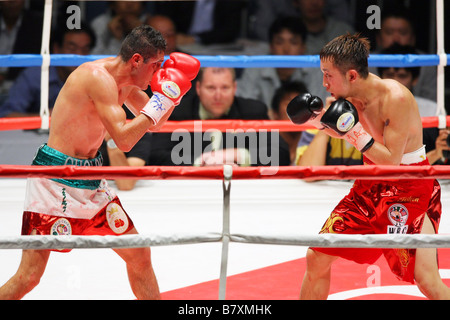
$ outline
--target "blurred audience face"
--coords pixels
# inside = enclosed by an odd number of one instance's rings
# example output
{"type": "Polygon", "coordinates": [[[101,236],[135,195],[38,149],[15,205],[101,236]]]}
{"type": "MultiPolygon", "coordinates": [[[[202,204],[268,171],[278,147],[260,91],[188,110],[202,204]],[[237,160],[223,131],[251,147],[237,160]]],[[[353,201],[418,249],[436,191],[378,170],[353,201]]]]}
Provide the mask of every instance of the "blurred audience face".
{"type": "Polygon", "coordinates": [[[279,103],[279,107],[278,112],[273,112],[273,116],[274,120],[290,120],[290,118],[288,117],[286,109],[290,101],[296,97],[299,93],[297,92],[289,92],[291,93],[286,93],[281,99],[279,103]]]}
{"type": "MultiPolygon", "coordinates": [[[[67,32],[64,36],[62,45],[55,43],[53,48],[53,52],[57,54],[69,54],[86,55],[90,54],[92,47],[92,40],[88,33],[82,32],[67,32]]],[[[76,66],[64,66],[63,68],[69,72],[71,72],[76,69],[76,66]]]]}
{"type": "Polygon", "coordinates": [[[386,79],[393,79],[399,82],[410,90],[412,90],[413,86],[417,83],[417,79],[414,78],[411,72],[404,68],[392,68],[392,67],[384,70],[380,76],[381,78],[386,79]]]}
{"type": "Polygon", "coordinates": [[[6,19],[17,19],[24,10],[25,2],[24,0],[8,0],[6,1],[0,1],[0,7],[2,16],[6,19]]]}
{"type": "Polygon", "coordinates": [[[165,53],[168,55],[176,50],[176,30],[175,26],[173,22],[170,18],[159,15],[155,15],[157,16],[152,16],[147,19],[145,23],[149,25],[160,32],[165,39],[167,43],[167,48],[165,53]]]}
{"type": "Polygon", "coordinates": [[[294,5],[297,5],[301,14],[302,18],[307,21],[315,21],[323,18],[324,11],[325,5],[325,0],[294,0],[294,5]]]}
{"type": "Polygon", "coordinates": [[[112,8],[117,15],[129,15],[138,16],[142,13],[143,7],[143,3],[139,1],[113,1],[111,4],[112,8]]]}
{"type": "Polygon", "coordinates": [[[270,45],[271,54],[276,55],[303,55],[305,51],[305,46],[300,35],[297,35],[286,29],[284,29],[279,33],[274,35],[270,45]]]}
{"type": "Polygon", "coordinates": [[[140,17],[144,9],[144,4],[140,1],[114,1],[111,3],[111,7],[114,11],[115,15],[110,22],[110,28],[116,38],[120,39],[130,32],[134,28],[142,24],[140,17]]]}
{"type": "Polygon", "coordinates": [[[227,112],[231,106],[234,100],[237,86],[233,70],[225,68],[208,67],[202,71],[202,75],[196,83],[196,91],[199,97],[201,103],[207,112],[209,112],[213,118],[219,118],[227,112]]]}
{"type": "Polygon", "coordinates": [[[398,17],[388,17],[382,22],[381,27],[377,36],[377,42],[378,48],[383,49],[387,48],[396,43],[403,45],[415,46],[415,37],[413,29],[410,23],[406,19],[398,17]]]}

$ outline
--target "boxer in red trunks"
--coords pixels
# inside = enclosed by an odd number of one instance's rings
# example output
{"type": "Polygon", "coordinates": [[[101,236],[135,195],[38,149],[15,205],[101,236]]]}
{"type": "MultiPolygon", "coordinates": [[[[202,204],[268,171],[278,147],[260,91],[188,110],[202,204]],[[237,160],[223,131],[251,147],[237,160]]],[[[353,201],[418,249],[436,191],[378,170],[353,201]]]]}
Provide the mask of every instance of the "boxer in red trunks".
{"type": "MultiPolygon", "coordinates": [[[[368,59],[370,48],[368,40],[357,35],[347,34],[334,39],[322,48],[320,55],[323,84],[332,95],[328,108],[324,108],[320,98],[307,94],[299,95],[288,104],[287,112],[292,122],[299,124],[308,123],[334,137],[345,139],[356,147],[364,156],[366,164],[387,165],[428,165],[422,139],[422,124],[416,101],[408,89],[394,80],[382,79],[368,72],[368,59]]],[[[356,180],[349,194],[337,205],[322,228],[321,233],[363,234],[418,233],[437,234],[441,214],[440,187],[435,179],[423,179],[419,182],[412,180],[356,180]]],[[[437,253],[435,248],[395,249],[309,248],[306,255],[307,266],[300,294],[300,299],[324,299],[328,297],[332,264],[337,258],[341,257],[361,263],[374,263],[380,255],[384,254],[393,273],[403,280],[416,283],[421,292],[430,299],[450,299],[450,289],[443,283],[438,270],[437,253]]]]}
{"type": "MultiPolygon", "coordinates": [[[[420,233],[426,211],[435,231],[438,230],[441,212],[440,189],[438,182],[433,179],[416,180],[412,179],[402,179],[389,182],[374,180],[356,180],[350,192],[335,208],[319,233],[358,234],[415,234],[420,233]]],[[[414,284],[415,249],[393,249],[323,248],[314,248],[315,251],[352,260],[359,263],[374,263],[383,253],[393,273],[400,279],[414,284]]],[[[410,164],[413,165],[428,165],[428,160],[410,164]]],[[[425,154],[424,148],[416,154],[425,154]]]]}

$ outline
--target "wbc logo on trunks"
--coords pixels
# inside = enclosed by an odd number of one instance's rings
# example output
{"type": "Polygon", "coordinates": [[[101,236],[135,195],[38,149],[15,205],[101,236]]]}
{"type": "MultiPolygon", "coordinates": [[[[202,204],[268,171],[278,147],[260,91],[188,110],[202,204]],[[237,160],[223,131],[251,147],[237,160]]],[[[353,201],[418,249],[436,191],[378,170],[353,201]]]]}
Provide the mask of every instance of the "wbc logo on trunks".
{"type": "Polygon", "coordinates": [[[64,218],[60,218],[52,225],[51,230],[51,235],[71,235],[72,231],[71,225],[69,221],[68,220],[64,218]]]}
{"type": "Polygon", "coordinates": [[[406,225],[407,220],[409,215],[407,208],[403,205],[399,204],[395,204],[390,206],[387,213],[388,215],[389,221],[394,225],[389,225],[387,231],[388,234],[406,234],[408,229],[408,225],[406,225]]]}

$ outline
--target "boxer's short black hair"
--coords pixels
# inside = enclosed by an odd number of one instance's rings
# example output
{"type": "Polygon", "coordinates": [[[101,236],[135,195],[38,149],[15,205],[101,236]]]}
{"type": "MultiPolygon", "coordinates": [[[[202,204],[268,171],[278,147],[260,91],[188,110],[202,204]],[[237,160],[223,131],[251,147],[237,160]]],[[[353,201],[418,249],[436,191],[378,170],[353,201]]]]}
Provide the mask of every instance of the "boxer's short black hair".
{"type": "Polygon", "coordinates": [[[160,32],[148,25],[142,25],[135,28],[127,35],[122,44],[119,54],[124,62],[128,61],[135,53],[139,53],[143,57],[145,62],[149,59],[156,56],[158,52],[163,51],[163,53],[166,49],[167,44],[164,38],[160,32]]]}

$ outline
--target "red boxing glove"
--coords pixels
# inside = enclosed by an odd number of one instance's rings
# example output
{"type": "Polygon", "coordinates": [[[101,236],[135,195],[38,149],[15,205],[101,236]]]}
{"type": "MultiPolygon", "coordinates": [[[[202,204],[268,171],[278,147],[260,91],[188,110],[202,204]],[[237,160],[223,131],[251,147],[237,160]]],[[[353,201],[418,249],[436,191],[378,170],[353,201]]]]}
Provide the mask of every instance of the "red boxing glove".
{"type": "Polygon", "coordinates": [[[169,58],[164,64],[163,68],[154,73],[150,84],[153,94],[151,98],[140,112],[150,117],[156,125],[160,120],[174,105],[178,105],[181,99],[191,88],[191,81],[197,76],[200,66],[200,62],[195,58],[189,55],[181,53],[172,53],[169,58]]]}
{"type": "Polygon", "coordinates": [[[187,93],[191,87],[191,83],[184,73],[174,68],[159,69],[154,75],[150,83],[153,95],[141,111],[141,112],[149,117],[157,124],[160,120],[174,105],[178,105],[183,95],[187,93]]]}
{"type": "Polygon", "coordinates": [[[153,93],[158,93],[162,94],[173,101],[175,105],[178,105],[182,97],[189,91],[191,87],[191,83],[188,77],[181,71],[177,69],[173,68],[162,68],[155,73],[151,81],[150,85],[153,93]]]}
{"type": "Polygon", "coordinates": [[[197,75],[199,71],[200,67],[200,61],[195,58],[189,55],[182,53],[178,52],[174,52],[170,54],[169,59],[164,62],[163,68],[175,68],[183,72],[188,78],[191,82],[197,75]]]}

